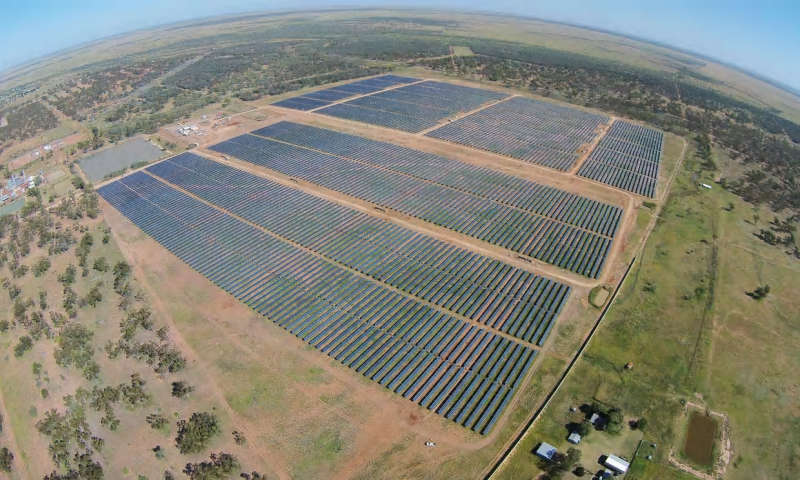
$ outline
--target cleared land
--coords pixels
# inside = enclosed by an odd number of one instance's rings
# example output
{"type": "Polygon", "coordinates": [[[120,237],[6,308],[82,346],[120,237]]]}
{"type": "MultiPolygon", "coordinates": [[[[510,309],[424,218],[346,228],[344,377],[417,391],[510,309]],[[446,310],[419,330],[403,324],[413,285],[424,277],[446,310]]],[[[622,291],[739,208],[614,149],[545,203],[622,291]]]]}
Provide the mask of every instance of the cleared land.
{"type": "Polygon", "coordinates": [[[145,162],[151,162],[160,158],[165,154],[159,148],[142,138],[136,138],[111,147],[80,161],[79,166],[88,179],[93,182],[103,180],[105,176],[117,172],[121,172],[133,166],[145,162]]]}

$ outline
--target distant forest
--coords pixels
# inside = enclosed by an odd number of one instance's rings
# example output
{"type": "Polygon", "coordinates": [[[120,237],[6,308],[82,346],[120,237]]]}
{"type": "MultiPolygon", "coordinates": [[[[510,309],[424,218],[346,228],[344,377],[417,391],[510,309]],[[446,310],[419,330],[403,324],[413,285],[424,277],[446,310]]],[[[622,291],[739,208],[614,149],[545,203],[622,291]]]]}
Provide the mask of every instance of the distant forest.
{"type": "MultiPolygon", "coordinates": [[[[399,17],[300,23],[291,22],[255,32],[221,34],[182,41],[118,61],[104,61],[84,68],[45,94],[48,103],[74,119],[100,122],[102,136],[113,142],[141,133],[151,133],[210,104],[232,98],[249,101],[319,85],[387,72],[409,64],[481,81],[489,81],[632,118],[681,135],[708,136],[734,159],[749,167],[742,177],[721,179],[724,185],[754,204],[767,204],[777,212],[788,210],[800,217],[800,126],[771,111],[731,98],[710,87],[715,81],[693,71],[694,64],[675,58],[676,65],[683,65],[676,74],[634,68],[592,57],[518,43],[453,36],[445,30],[458,25],[451,22],[399,17]],[[469,47],[475,55],[450,57],[451,46],[469,47]]],[[[0,139],[24,139],[56,124],[55,116],[39,103],[29,103],[7,116],[14,127],[0,129],[0,139]]]]}

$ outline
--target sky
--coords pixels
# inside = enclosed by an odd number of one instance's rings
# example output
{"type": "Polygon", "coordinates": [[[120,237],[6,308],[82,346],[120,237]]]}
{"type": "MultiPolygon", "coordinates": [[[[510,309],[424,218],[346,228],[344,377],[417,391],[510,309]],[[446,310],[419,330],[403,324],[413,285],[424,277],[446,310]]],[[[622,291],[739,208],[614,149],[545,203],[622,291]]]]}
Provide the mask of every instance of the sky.
{"type": "Polygon", "coordinates": [[[391,6],[428,7],[440,9],[468,9],[524,15],[596,27],[654,40],[695,51],[746,68],[800,89],[800,0],[673,0],[667,1],[633,0],[479,0],[471,2],[456,0],[139,0],[127,2],[99,0],[0,0],[0,71],[34,58],[84,42],[132,30],[200,17],[263,10],[350,6],[391,6]]]}

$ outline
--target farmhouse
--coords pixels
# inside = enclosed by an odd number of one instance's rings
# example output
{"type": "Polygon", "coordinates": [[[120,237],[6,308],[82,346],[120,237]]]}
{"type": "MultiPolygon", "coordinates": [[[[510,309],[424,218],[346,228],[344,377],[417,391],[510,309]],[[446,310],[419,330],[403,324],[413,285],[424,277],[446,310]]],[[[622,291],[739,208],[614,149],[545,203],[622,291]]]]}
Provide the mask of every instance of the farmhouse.
{"type": "Polygon", "coordinates": [[[550,461],[552,460],[554,455],[557,453],[557,449],[551,445],[546,442],[542,442],[540,446],[536,449],[535,454],[541,458],[550,461]]]}
{"type": "Polygon", "coordinates": [[[603,463],[603,465],[607,467],[617,473],[622,474],[626,473],[630,465],[628,462],[617,456],[613,454],[609,454],[603,463]]]}

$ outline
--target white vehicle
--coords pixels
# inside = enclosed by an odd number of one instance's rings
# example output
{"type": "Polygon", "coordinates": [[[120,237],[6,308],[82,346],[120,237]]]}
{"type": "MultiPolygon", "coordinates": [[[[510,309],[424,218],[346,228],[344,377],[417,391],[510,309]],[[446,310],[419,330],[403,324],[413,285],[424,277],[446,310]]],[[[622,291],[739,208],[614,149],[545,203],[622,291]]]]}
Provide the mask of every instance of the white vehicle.
{"type": "Polygon", "coordinates": [[[428,441],[426,443],[425,441],[425,446],[430,447],[434,447],[437,445],[434,442],[428,441]]]}

